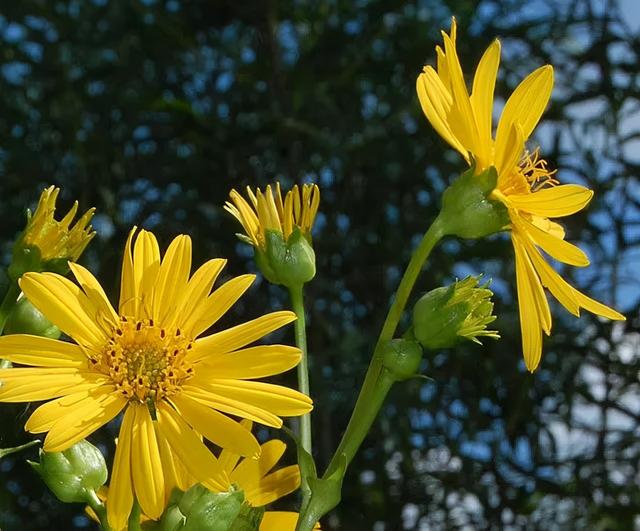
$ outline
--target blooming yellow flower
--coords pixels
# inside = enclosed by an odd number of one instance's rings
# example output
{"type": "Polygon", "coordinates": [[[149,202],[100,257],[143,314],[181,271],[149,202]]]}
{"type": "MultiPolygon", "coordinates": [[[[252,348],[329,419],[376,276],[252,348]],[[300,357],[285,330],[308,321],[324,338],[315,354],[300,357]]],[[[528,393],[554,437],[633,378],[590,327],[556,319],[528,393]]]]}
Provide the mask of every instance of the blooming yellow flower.
{"type": "Polygon", "coordinates": [[[71,228],[71,223],[78,210],[77,200],[61,221],[54,220],[55,205],[60,189],[51,185],[42,192],[34,214],[29,211],[27,225],[22,235],[20,243],[35,247],[39,249],[42,261],[47,261],[55,259],[62,259],[76,261],[82,253],[95,234],[90,224],[95,209],[90,209],[81,216],[71,228]]]}
{"type": "Polygon", "coordinates": [[[281,345],[246,346],[295,319],[290,311],[275,312],[208,336],[198,337],[221,318],[255,280],[253,274],[236,277],[212,292],[212,285],[227,261],[220,259],[209,260],[191,276],[191,239],[183,234],[173,240],[162,259],[154,234],[142,230],[133,244],[135,229],[131,231],[125,248],[118,313],[110,304],[102,288],[90,272],[78,264],[69,264],[79,286],[55,273],[28,273],[22,276],[19,286],[32,303],[49,319],[76,342],[71,343],[28,335],[0,336],[0,353],[4,359],[31,367],[0,370],[0,402],[49,401],[34,411],[24,428],[33,433],[46,433],[44,451],[62,451],[93,432],[124,411],[110,483],[109,520],[114,529],[124,526],[135,496],[145,514],[156,520],[163,511],[165,498],[165,475],[160,461],[169,448],[190,475],[211,488],[225,489],[229,479],[200,437],[245,456],[259,456],[260,446],[250,431],[227,415],[249,419],[274,427],[282,426],[281,416],[298,416],[311,410],[313,402],[302,393],[254,379],[281,373],[297,365],[301,354],[298,348],[281,345]]]}
{"type": "Polygon", "coordinates": [[[286,242],[297,227],[308,240],[319,208],[320,196],[319,188],[314,184],[304,184],[301,188],[296,185],[286,194],[283,202],[279,183],[276,183],[276,191],[269,185],[264,193],[258,188],[255,193],[247,186],[248,203],[234,188],[230,193],[231,201],[227,201],[224,208],[234,216],[242,225],[247,236],[239,235],[255,247],[264,251],[266,246],[266,231],[274,231],[280,234],[286,242]]]}
{"type": "Polygon", "coordinates": [[[578,316],[581,308],[611,319],[622,320],[624,316],[612,309],[586,296],[568,284],[545,260],[539,249],[565,264],[583,267],[590,263],[583,251],[565,240],[563,228],[551,219],[570,215],[584,208],[593,196],[593,192],[576,184],[559,185],[537,150],[530,152],[524,147],[547,105],[553,86],[553,68],[548,65],[537,69],[524,79],[506,102],[493,139],[492,132],[493,95],[500,57],[500,42],[496,39],[483,54],[474,76],[471,95],[467,90],[456,49],[456,22],[453,18],[450,35],[443,32],[444,49],[437,47],[437,70],[427,65],[417,79],[417,91],[423,111],[437,132],[471,164],[475,164],[475,172],[479,173],[493,166],[498,172],[497,185],[491,196],[506,205],[511,222],[510,227],[516,260],[516,273],[524,357],[527,368],[533,372],[539,364],[542,350],[542,330],[548,335],[551,329],[551,317],[543,286],[571,313],[578,316]]]}

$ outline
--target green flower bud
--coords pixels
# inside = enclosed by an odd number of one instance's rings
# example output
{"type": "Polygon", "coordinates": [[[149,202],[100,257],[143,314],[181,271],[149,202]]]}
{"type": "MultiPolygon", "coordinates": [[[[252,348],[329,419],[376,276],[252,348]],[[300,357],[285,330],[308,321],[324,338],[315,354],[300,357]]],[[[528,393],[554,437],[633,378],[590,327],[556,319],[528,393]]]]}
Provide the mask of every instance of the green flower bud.
{"type": "Polygon", "coordinates": [[[458,178],[445,190],[442,200],[442,206],[439,218],[445,234],[468,239],[477,239],[500,231],[510,224],[507,208],[500,202],[489,198],[497,183],[497,171],[492,167],[477,175],[473,175],[476,168],[472,167],[458,178]]]}
{"type": "Polygon", "coordinates": [[[393,339],[382,346],[382,357],[384,367],[392,374],[395,381],[401,381],[410,378],[416,374],[419,368],[422,357],[422,347],[417,341],[409,339],[393,339]]]}
{"type": "Polygon", "coordinates": [[[313,279],[316,271],[315,264],[315,254],[312,246],[298,228],[294,228],[293,232],[285,243],[281,232],[273,231],[265,231],[265,249],[256,248],[256,263],[269,282],[283,285],[287,287],[299,286],[313,279]]]}
{"type": "Polygon", "coordinates": [[[256,529],[262,518],[263,508],[254,509],[245,503],[243,491],[233,490],[223,493],[212,493],[202,485],[196,484],[184,493],[178,505],[181,512],[187,517],[180,531],[199,531],[205,529],[209,531],[247,531],[256,529]]]}
{"type": "Polygon", "coordinates": [[[486,326],[497,318],[492,314],[493,306],[491,300],[492,292],[488,288],[489,282],[478,287],[480,276],[476,277],[470,276],[447,287],[440,287],[427,293],[419,299],[414,308],[413,315],[413,333],[415,337],[425,348],[432,349],[448,348],[455,345],[462,339],[467,339],[480,344],[478,337],[488,337],[499,339],[497,331],[486,330],[486,326]]]}
{"type": "Polygon", "coordinates": [[[88,503],[89,497],[89,491],[96,491],[107,481],[107,467],[103,456],[97,448],[86,440],[82,440],[63,452],[49,452],[40,451],[40,463],[28,462],[35,469],[52,492],[62,501],[66,503],[80,502],[88,503]]]}
{"type": "Polygon", "coordinates": [[[26,297],[22,297],[14,307],[8,317],[3,334],[30,334],[54,339],[58,339],[61,334],[60,329],[51,323],[26,297]]]}

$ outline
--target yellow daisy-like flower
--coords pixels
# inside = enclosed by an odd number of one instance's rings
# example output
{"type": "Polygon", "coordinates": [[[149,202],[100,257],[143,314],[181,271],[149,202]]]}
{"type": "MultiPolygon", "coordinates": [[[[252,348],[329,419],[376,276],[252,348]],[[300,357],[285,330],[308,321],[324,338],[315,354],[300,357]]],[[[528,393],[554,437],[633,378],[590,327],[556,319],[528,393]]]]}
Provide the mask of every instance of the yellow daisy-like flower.
{"type": "Polygon", "coordinates": [[[51,185],[42,192],[34,214],[28,211],[28,221],[19,243],[39,248],[42,261],[47,261],[55,259],[77,260],[95,234],[90,224],[95,208],[90,209],[81,216],[71,228],[71,223],[78,210],[77,200],[61,221],[54,220],[56,202],[60,189],[51,185]]]}
{"type": "Polygon", "coordinates": [[[55,273],[26,273],[19,285],[31,302],[50,320],[76,342],[71,343],[28,335],[0,336],[0,357],[29,367],[0,370],[0,402],[49,401],[34,411],[24,428],[33,433],[46,433],[44,451],[63,451],[124,412],[110,482],[111,494],[107,510],[112,527],[123,528],[136,495],[144,513],[155,520],[163,512],[165,497],[165,477],[161,463],[169,448],[190,475],[211,488],[226,489],[228,478],[200,437],[245,456],[259,456],[260,446],[250,431],[227,415],[250,419],[274,427],[282,426],[281,416],[298,416],[312,410],[312,400],[302,393],[277,385],[252,380],[291,370],[301,360],[299,348],[281,345],[246,346],[296,319],[291,311],[278,311],[204,337],[197,337],[219,320],[250,286],[255,276],[245,275],[232,279],[212,292],[212,286],[227,261],[220,259],[209,260],[191,276],[191,239],[183,234],[173,240],[162,259],[155,236],[142,230],[133,244],[135,228],[125,246],[118,313],[114,310],[99,283],[88,270],[77,264],[69,264],[79,285],[55,273]]]}
{"type": "Polygon", "coordinates": [[[529,152],[525,145],[548,103],[553,85],[553,68],[548,65],[537,69],[524,79],[506,102],[494,138],[492,130],[493,97],[500,56],[500,42],[496,39],[483,54],[474,76],[471,94],[468,93],[456,49],[456,22],[453,18],[450,35],[443,32],[444,50],[437,46],[437,69],[427,65],[417,79],[417,90],[422,109],[436,131],[480,173],[493,165],[498,173],[497,186],[491,196],[506,205],[511,222],[511,236],[515,252],[517,284],[524,357],[527,368],[533,372],[540,362],[542,350],[542,330],[548,335],[551,329],[551,315],[543,286],[571,313],[578,316],[581,308],[610,319],[623,320],[624,315],[588,297],[571,286],[547,263],[539,249],[563,263],[581,267],[587,266],[589,261],[584,252],[564,239],[565,233],[561,226],[550,219],[568,216],[583,209],[593,196],[593,192],[576,184],[559,185],[537,150],[529,152]]]}
{"type": "Polygon", "coordinates": [[[230,193],[230,201],[226,202],[224,208],[234,216],[242,225],[246,234],[243,239],[255,247],[264,251],[266,246],[266,231],[274,231],[280,234],[286,242],[296,227],[308,240],[318,211],[320,200],[320,192],[318,186],[314,184],[305,184],[300,187],[296,185],[288,192],[283,200],[279,183],[276,183],[275,194],[270,184],[264,193],[258,188],[255,193],[247,186],[248,203],[234,188],[230,193]]]}

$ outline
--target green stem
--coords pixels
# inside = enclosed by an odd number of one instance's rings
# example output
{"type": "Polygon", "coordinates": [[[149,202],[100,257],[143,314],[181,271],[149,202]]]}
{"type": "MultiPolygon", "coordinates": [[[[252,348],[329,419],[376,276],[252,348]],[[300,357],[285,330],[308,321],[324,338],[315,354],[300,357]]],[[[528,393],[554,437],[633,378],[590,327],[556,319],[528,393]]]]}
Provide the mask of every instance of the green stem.
{"type": "Polygon", "coordinates": [[[40,444],[40,440],[36,439],[36,440],[31,441],[16,447],[8,448],[4,448],[0,449],[0,459],[6,456],[29,448],[40,444]]]}
{"type": "Polygon", "coordinates": [[[437,217],[425,234],[419,245],[414,252],[401,280],[394,299],[383,326],[361,389],[346,430],[339,445],[332,458],[323,477],[327,478],[339,467],[344,454],[347,466],[352,460],[369,430],[381,406],[387,391],[377,389],[381,382],[382,356],[381,346],[392,339],[404,310],[412,290],[425,262],[434,247],[444,235],[444,230],[441,219],[437,217]]]}
{"type": "MultiPolygon", "coordinates": [[[[298,384],[300,392],[308,396],[310,395],[310,390],[308,368],[305,313],[303,299],[303,288],[301,284],[290,288],[290,296],[293,310],[297,317],[295,324],[295,338],[296,344],[301,351],[301,360],[297,367],[298,384]]],[[[312,449],[311,417],[309,413],[300,417],[300,436],[302,448],[311,455],[312,449]]]]}
{"type": "Polygon", "coordinates": [[[103,502],[98,498],[97,494],[92,490],[88,490],[88,496],[87,503],[91,508],[99,519],[100,527],[102,531],[111,531],[111,528],[108,523],[107,516],[106,508],[103,502]]]}
{"type": "Polygon", "coordinates": [[[127,530],[130,531],[141,531],[140,519],[141,515],[141,511],[140,506],[136,499],[134,497],[133,505],[128,519],[127,530]]]}
{"type": "Polygon", "coordinates": [[[7,320],[16,303],[21,290],[18,284],[17,280],[11,280],[4,298],[0,307],[0,335],[1,335],[7,320]]]}

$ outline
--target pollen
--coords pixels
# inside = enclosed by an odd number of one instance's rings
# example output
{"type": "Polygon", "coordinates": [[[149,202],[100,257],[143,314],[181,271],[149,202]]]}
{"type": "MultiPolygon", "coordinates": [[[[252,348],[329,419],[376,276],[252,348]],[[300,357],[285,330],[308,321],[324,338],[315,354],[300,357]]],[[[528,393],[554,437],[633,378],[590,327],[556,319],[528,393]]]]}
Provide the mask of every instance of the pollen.
{"type": "Polygon", "coordinates": [[[158,326],[151,320],[130,321],[122,317],[119,324],[113,331],[111,338],[100,355],[93,361],[96,368],[109,376],[116,388],[131,400],[146,401],[150,399],[156,401],[174,394],[193,373],[191,365],[186,359],[186,353],[192,346],[192,342],[181,333],[179,329],[169,330],[158,326]]]}
{"type": "Polygon", "coordinates": [[[528,182],[532,193],[545,187],[558,185],[558,181],[553,177],[557,170],[550,170],[548,169],[546,160],[540,157],[540,151],[538,147],[532,152],[526,151],[519,165],[520,172],[528,182]]]}

